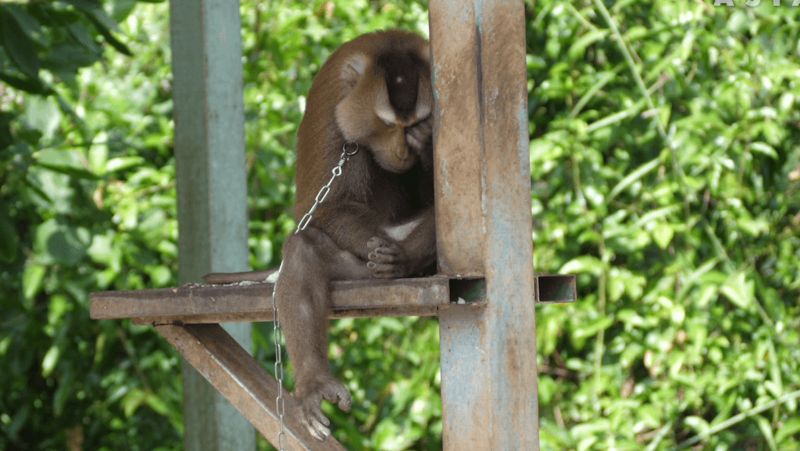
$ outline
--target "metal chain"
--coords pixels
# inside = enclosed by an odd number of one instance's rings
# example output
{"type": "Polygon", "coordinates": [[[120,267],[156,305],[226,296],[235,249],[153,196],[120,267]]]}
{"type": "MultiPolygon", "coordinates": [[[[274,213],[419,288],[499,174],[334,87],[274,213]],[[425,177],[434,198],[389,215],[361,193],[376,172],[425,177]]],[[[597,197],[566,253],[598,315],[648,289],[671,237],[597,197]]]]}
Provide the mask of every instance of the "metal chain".
{"type": "MultiPolygon", "coordinates": [[[[275,400],[277,413],[280,425],[280,429],[277,446],[279,451],[284,451],[285,429],[284,417],[285,413],[283,390],[283,380],[284,376],[281,343],[283,332],[278,318],[277,295],[276,297],[277,279],[273,286],[272,300],[273,320],[273,337],[275,352],[274,373],[278,383],[278,394],[275,400]]],[[[305,215],[300,220],[294,233],[296,234],[305,229],[309,224],[317,207],[324,202],[331,189],[332,184],[337,177],[341,176],[344,164],[359,151],[358,143],[345,142],[342,147],[342,151],[337,164],[331,171],[331,176],[327,183],[320,189],[315,198],[314,203],[305,215]]],[[[283,261],[278,270],[278,278],[282,269],[283,261]]]]}

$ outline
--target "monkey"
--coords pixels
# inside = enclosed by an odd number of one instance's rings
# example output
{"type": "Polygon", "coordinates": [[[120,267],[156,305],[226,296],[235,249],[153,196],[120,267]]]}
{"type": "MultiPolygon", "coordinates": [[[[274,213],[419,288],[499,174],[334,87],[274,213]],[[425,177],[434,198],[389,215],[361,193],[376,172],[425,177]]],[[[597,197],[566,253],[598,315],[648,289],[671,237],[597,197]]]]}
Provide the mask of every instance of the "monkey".
{"type": "MultiPolygon", "coordinates": [[[[358,151],[347,160],[339,177],[335,179],[324,202],[319,204],[306,228],[289,237],[283,247],[283,265],[275,287],[278,307],[278,318],[283,328],[288,354],[294,366],[295,378],[294,396],[300,405],[301,421],[315,438],[323,440],[330,434],[330,422],[320,409],[323,398],[348,412],[352,401],[348,389],[332,375],[327,358],[328,348],[327,323],[330,306],[330,282],[338,280],[405,277],[433,273],[436,254],[432,153],[432,113],[433,104],[429,42],[415,33],[399,30],[389,30],[362,35],[342,45],[327,59],[314,79],[307,97],[306,109],[298,130],[295,217],[299,220],[314,205],[318,192],[329,179],[345,145],[358,147],[358,151]]],[[[209,284],[262,279],[268,273],[258,271],[249,273],[209,274],[205,279],[209,284]]]]}

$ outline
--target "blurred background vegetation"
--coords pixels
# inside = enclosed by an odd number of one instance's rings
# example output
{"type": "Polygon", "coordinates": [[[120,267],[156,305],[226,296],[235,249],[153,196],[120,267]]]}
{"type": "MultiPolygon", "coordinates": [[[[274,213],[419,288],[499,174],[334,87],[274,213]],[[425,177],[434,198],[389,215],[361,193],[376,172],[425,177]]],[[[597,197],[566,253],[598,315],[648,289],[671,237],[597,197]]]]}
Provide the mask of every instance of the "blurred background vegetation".
{"type": "MultiPolygon", "coordinates": [[[[714,7],[711,0],[660,1],[652,0],[540,0],[526,3],[535,262],[538,271],[578,273],[580,303],[537,310],[542,449],[800,449],[800,7],[764,1],[757,7],[714,7]]],[[[0,449],[181,449],[180,358],[150,328],[88,318],[89,291],[174,286],[177,256],[168,4],[133,0],[0,2],[0,338],[0,449]]],[[[251,264],[258,269],[278,264],[281,242],[291,227],[295,130],[304,109],[304,95],[322,61],[339,43],[376,28],[403,27],[427,34],[427,5],[419,1],[241,1],[249,187],[251,264]]],[[[442,443],[436,320],[384,318],[333,322],[331,354],[355,397],[353,415],[333,413],[337,437],[351,449],[438,449],[442,443]]],[[[255,352],[265,364],[272,360],[269,323],[254,327],[255,352]]]]}

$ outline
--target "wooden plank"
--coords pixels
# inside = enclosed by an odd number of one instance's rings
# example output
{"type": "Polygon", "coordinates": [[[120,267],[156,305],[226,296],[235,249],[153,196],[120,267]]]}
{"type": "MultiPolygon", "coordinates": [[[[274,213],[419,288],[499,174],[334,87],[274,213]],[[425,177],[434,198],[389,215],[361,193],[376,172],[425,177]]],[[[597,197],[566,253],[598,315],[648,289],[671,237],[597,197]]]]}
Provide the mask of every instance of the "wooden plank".
{"type": "Polygon", "coordinates": [[[435,148],[434,183],[436,202],[437,261],[439,273],[451,276],[483,276],[483,235],[481,195],[481,158],[480,109],[478,92],[480,74],[477,70],[480,54],[475,45],[477,34],[473,1],[429,1],[433,86],[435,100],[434,115],[434,144],[435,148]],[[470,180],[469,184],[459,182],[463,180],[470,180]]]}
{"type": "MultiPolygon", "coordinates": [[[[93,319],[114,319],[131,318],[144,323],[214,323],[230,321],[272,321],[272,283],[251,283],[227,285],[192,285],[176,288],[130,291],[115,291],[92,293],[90,314],[93,319]]],[[[449,278],[435,277],[389,280],[363,280],[335,282],[332,289],[333,317],[396,315],[428,316],[436,314],[439,306],[449,303],[449,278]]]]}
{"type": "MultiPolygon", "coordinates": [[[[170,0],[170,21],[173,70],[173,92],[179,226],[179,278],[181,282],[197,281],[205,273],[219,271],[239,271],[248,269],[246,190],[239,3],[225,0],[170,0]]],[[[189,366],[184,364],[184,441],[186,450],[255,450],[255,432],[245,419],[189,366]]],[[[226,325],[230,332],[249,349],[250,324],[226,325]]]]}
{"type": "Polygon", "coordinates": [[[437,191],[436,208],[470,208],[473,213],[457,223],[446,219],[439,225],[440,249],[452,249],[465,244],[459,230],[481,230],[480,236],[471,238],[484,246],[481,263],[472,258],[458,259],[460,271],[471,272],[484,271],[486,281],[486,307],[482,309],[443,309],[440,316],[443,415],[444,419],[443,439],[446,450],[538,449],[538,422],[535,323],[534,295],[531,239],[530,174],[528,149],[524,11],[523,1],[479,0],[471,2],[430,0],[430,7],[435,91],[442,102],[444,94],[474,98],[461,109],[440,105],[439,125],[454,136],[467,135],[457,150],[441,152],[441,143],[437,141],[435,164],[445,168],[454,158],[479,163],[478,178],[474,169],[462,172],[435,173],[437,187],[448,187],[437,191]],[[467,77],[468,85],[458,91],[451,77],[467,77]],[[480,186],[480,197],[475,199],[474,188],[480,186]],[[473,113],[479,118],[478,127],[474,123],[473,113]]]}
{"type": "MultiPolygon", "coordinates": [[[[277,444],[280,427],[275,401],[278,393],[278,383],[259,364],[248,352],[244,349],[219,325],[160,325],[155,327],[159,333],[173,345],[194,368],[238,409],[263,436],[272,443],[277,444]]],[[[345,448],[330,436],[323,442],[313,438],[299,421],[299,406],[291,395],[284,390],[285,401],[284,430],[284,443],[287,450],[344,450],[345,448]]]]}

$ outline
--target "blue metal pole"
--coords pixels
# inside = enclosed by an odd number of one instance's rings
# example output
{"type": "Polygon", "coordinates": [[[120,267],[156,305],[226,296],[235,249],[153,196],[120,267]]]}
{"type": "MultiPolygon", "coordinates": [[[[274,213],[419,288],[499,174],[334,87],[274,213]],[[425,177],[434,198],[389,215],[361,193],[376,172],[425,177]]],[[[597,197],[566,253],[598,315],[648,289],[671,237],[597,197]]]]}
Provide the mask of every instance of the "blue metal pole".
{"type": "MultiPolygon", "coordinates": [[[[245,150],[244,143],[241,48],[239,3],[226,0],[170,0],[173,71],[173,89],[179,225],[179,277],[181,282],[198,282],[203,274],[210,272],[242,271],[248,269],[245,150]]],[[[249,423],[189,365],[184,364],[184,398],[185,450],[246,451],[255,449],[255,433],[249,423]]],[[[246,349],[250,348],[250,324],[236,324],[225,327],[246,349]]]]}

